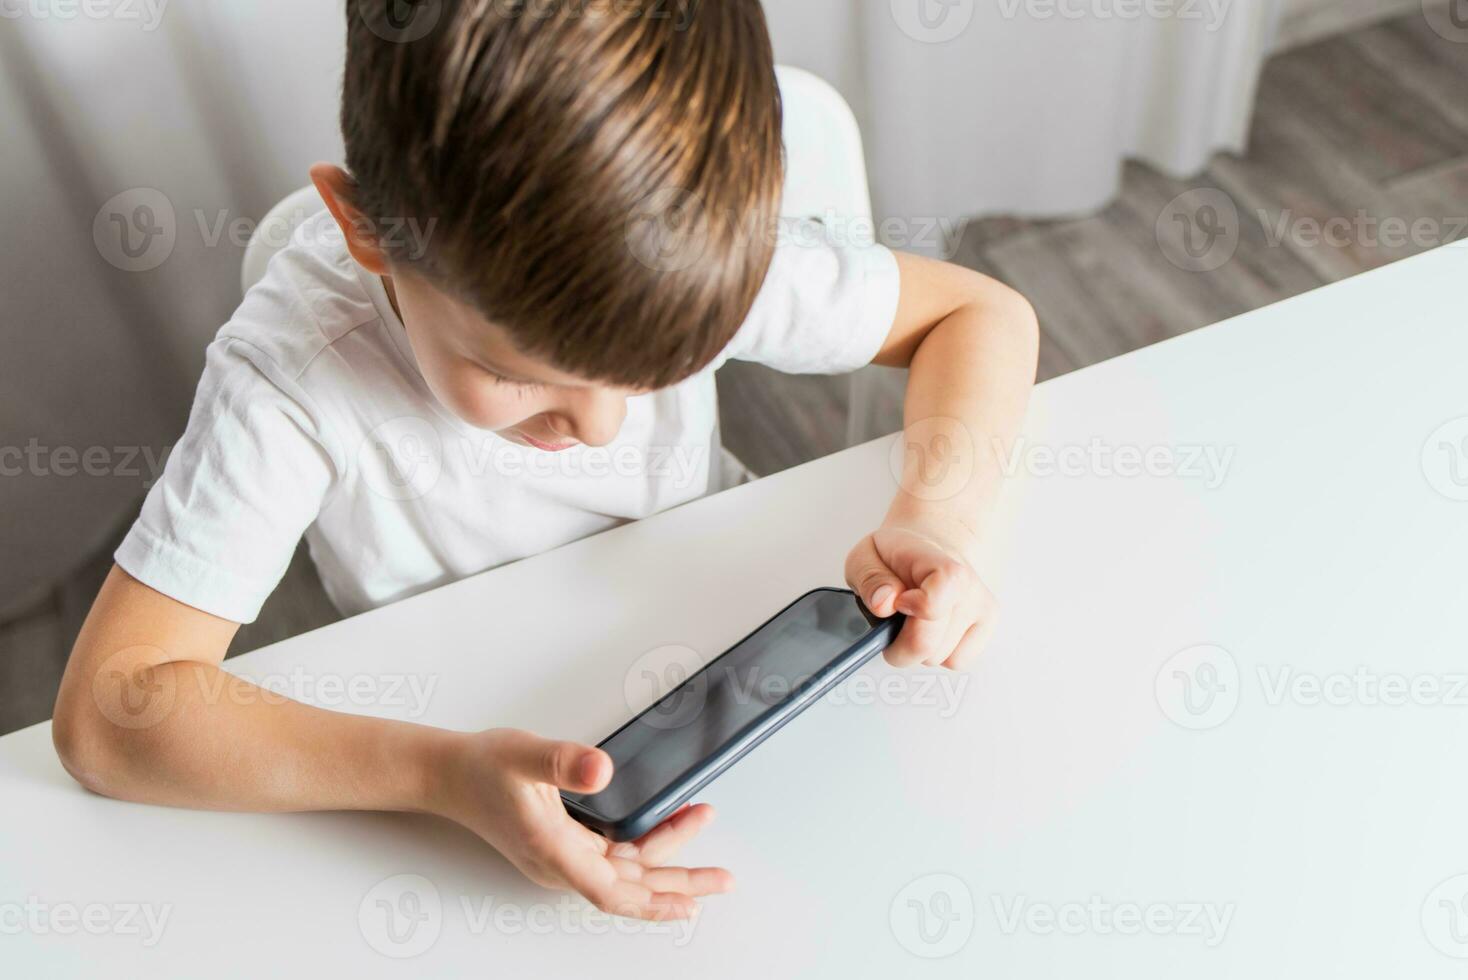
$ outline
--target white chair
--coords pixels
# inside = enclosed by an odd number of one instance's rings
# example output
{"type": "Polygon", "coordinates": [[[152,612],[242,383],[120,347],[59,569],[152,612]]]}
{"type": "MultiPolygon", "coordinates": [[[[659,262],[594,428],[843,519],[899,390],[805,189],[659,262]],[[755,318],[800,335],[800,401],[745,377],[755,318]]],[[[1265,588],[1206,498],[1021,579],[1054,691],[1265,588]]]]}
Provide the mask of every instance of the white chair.
{"type": "MultiPolygon", "coordinates": [[[[852,242],[871,241],[875,234],[870,193],[860,130],[850,107],[833,87],[812,73],[784,65],[776,69],[784,105],[784,135],[787,173],[781,208],[782,216],[841,222],[841,233],[852,242]]],[[[314,187],[308,186],[289,195],[269,212],[247,245],[241,272],[242,291],[247,291],[263,277],[270,258],[288,242],[292,231],[307,218],[325,207],[314,187]]],[[[871,369],[853,375],[848,437],[854,442],[878,436],[882,427],[872,418],[878,381],[871,369]]]]}

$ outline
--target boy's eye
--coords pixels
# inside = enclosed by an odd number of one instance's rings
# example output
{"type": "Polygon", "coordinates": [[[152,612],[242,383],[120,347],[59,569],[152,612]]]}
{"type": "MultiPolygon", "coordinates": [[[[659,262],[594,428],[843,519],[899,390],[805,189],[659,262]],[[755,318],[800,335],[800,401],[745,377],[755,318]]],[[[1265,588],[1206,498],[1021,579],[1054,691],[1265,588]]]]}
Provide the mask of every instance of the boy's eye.
{"type": "Polygon", "coordinates": [[[523,393],[538,391],[546,386],[540,383],[529,382],[508,378],[488,369],[484,369],[486,374],[497,383],[505,385],[516,389],[523,393]]]}

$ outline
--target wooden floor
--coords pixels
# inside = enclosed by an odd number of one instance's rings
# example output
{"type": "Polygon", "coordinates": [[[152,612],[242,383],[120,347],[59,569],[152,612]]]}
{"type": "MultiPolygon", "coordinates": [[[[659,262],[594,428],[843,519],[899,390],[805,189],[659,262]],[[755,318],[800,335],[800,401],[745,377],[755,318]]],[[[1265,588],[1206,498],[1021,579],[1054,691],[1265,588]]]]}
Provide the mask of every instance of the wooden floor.
{"type": "MultiPolygon", "coordinates": [[[[1250,147],[1245,157],[1221,156],[1198,178],[1180,182],[1139,164],[1126,167],[1121,195],[1100,214],[1079,220],[1041,222],[994,218],[970,224],[955,260],[1008,282],[1033,300],[1044,327],[1041,377],[1053,377],[1422,251],[1468,232],[1468,45],[1446,41],[1417,14],[1289,51],[1271,61],[1264,74],[1250,147]],[[1221,248],[1237,243],[1230,259],[1209,271],[1192,271],[1182,238],[1190,218],[1223,233],[1221,248]],[[1171,202],[1190,190],[1221,190],[1239,220],[1171,202]],[[1335,243],[1326,244],[1310,231],[1334,219],[1335,243]],[[1391,241],[1399,226],[1411,241],[1391,241]]],[[[847,387],[843,379],[788,378],[754,365],[730,365],[719,377],[725,443],[758,473],[773,473],[844,447],[847,387]]],[[[0,734],[48,718],[64,658],[110,561],[108,548],[64,586],[18,619],[0,626],[0,734]]],[[[301,553],[257,623],[242,630],[231,651],[242,652],[334,620],[308,559],[301,553]]]]}

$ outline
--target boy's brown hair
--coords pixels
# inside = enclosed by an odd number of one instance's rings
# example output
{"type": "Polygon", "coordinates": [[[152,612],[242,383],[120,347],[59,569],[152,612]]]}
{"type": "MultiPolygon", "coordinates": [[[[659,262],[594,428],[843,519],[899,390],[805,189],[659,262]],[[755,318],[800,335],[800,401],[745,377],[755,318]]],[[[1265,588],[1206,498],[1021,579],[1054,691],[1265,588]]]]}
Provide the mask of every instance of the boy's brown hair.
{"type": "Polygon", "coordinates": [[[773,255],[773,229],[783,182],[780,104],[769,37],[760,0],[347,0],[348,36],[342,119],[354,206],[379,227],[411,220],[433,231],[420,255],[384,238],[384,247],[395,264],[406,263],[507,330],[522,351],[589,380],[638,388],[664,388],[701,370],[725,347],[751,309],[773,255]]]}

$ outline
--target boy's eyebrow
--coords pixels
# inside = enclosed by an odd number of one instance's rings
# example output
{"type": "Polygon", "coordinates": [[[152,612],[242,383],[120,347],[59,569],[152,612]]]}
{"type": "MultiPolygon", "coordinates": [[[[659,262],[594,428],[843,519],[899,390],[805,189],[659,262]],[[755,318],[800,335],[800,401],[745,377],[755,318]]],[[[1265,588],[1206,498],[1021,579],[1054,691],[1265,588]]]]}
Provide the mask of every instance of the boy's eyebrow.
{"type": "Polygon", "coordinates": [[[501,378],[510,382],[529,386],[534,385],[568,388],[582,387],[581,385],[547,381],[542,379],[533,379],[503,368],[494,359],[479,357],[473,358],[480,367],[501,378]]]}

